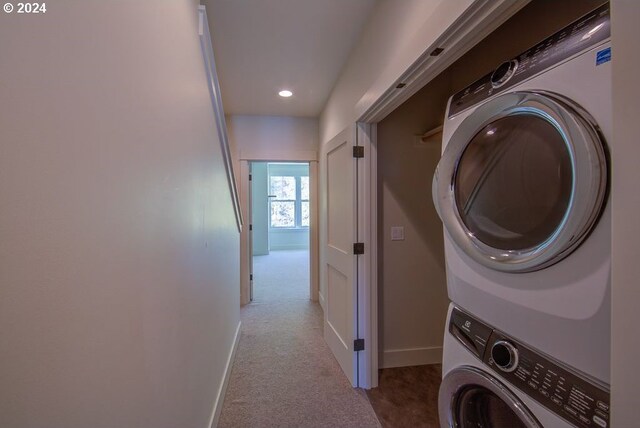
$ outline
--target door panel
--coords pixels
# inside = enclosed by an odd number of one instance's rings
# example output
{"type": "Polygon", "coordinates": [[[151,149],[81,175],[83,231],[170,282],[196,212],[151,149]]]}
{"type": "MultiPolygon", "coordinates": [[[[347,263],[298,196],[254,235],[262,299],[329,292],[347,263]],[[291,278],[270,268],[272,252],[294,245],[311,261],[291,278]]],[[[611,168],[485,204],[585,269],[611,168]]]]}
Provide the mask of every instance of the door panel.
{"type": "Polygon", "coordinates": [[[322,266],[326,280],[326,289],[324,317],[324,335],[326,341],[352,385],[357,385],[357,356],[353,348],[353,343],[357,336],[356,306],[357,302],[357,280],[356,269],[357,257],[353,253],[353,244],[356,238],[356,203],[356,172],[352,149],[355,142],[355,126],[350,126],[328,143],[323,153],[325,164],[326,207],[327,215],[324,266],[322,266]]]}
{"type": "Polygon", "coordinates": [[[344,253],[349,253],[350,233],[353,225],[349,221],[345,221],[352,211],[353,199],[353,192],[348,189],[349,183],[353,181],[353,159],[349,152],[351,146],[346,139],[340,139],[337,143],[335,148],[327,153],[327,209],[328,213],[327,226],[327,230],[328,236],[327,243],[333,248],[344,253]]]}
{"type": "Polygon", "coordinates": [[[349,321],[346,317],[348,314],[347,304],[349,300],[350,287],[348,278],[330,265],[327,265],[327,278],[328,284],[327,291],[329,303],[327,309],[327,322],[332,331],[340,340],[342,348],[348,350],[349,337],[351,333],[349,329],[349,321]]]}

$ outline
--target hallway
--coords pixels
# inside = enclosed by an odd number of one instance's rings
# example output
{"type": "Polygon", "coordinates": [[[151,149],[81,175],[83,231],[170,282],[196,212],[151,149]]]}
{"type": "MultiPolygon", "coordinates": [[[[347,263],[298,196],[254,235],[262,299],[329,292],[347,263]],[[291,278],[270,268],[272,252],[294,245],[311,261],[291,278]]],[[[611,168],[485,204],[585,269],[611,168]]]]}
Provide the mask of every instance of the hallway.
{"type": "Polygon", "coordinates": [[[380,427],[378,421],[364,393],[351,387],[323,339],[323,316],[321,307],[308,299],[308,253],[304,251],[278,251],[266,256],[258,256],[254,262],[255,300],[241,310],[242,332],[219,423],[220,428],[268,427],[380,427]],[[260,282],[265,276],[273,279],[260,282]]]}
{"type": "Polygon", "coordinates": [[[282,250],[280,251],[272,251],[267,255],[253,256],[254,267],[253,271],[254,281],[253,303],[275,303],[287,300],[309,300],[309,250],[282,250]]]}

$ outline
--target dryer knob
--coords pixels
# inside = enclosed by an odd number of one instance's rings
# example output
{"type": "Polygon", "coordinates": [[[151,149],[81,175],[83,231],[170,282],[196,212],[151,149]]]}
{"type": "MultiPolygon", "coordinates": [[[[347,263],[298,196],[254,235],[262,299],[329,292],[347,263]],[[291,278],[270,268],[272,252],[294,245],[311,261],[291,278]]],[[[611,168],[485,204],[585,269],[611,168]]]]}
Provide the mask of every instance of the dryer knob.
{"type": "Polygon", "coordinates": [[[503,63],[493,72],[490,79],[493,88],[498,88],[505,84],[513,75],[518,67],[518,60],[512,60],[503,63]]]}
{"type": "Polygon", "coordinates": [[[506,341],[501,340],[494,343],[491,350],[491,356],[496,366],[501,370],[507,372],[512,372],[518,367],[518,352],[514,345],[506,341]]]}

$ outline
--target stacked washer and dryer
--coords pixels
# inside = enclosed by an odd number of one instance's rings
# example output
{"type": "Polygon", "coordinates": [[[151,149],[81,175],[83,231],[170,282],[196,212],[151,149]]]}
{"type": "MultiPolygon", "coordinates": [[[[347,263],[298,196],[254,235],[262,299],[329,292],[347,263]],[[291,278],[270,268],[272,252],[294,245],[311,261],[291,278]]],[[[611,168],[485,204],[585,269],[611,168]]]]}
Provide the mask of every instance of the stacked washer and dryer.
{"type": "Polygon", "coordinates": [[[443,153],[433,180],[433,200],[445,227],[445,251],[450,305],[444,342],[443,379],[439,396],[440,421],[443,427],[505,428],[528,427],[607,427],[609,423],[610,342],[610,261],[611,219],[608,189],[607,144],[611,144],[611,62],[609,5],[604,5],[499,67],[449,99],[443,134],[443,153]]]}

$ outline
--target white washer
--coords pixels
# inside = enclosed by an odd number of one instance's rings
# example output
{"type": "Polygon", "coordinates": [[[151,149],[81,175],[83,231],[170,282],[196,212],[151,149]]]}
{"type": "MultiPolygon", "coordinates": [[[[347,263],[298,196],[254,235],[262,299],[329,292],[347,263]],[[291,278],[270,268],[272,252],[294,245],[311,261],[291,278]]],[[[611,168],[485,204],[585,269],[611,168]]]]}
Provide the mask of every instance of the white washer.
{"type": "Polygon", "coordinates": [[[607,143],[611,144],[611,65],[609,4],[599,8],[515,58],[452,97],[449,102],[443,133],[443,155],[434,177],[433,188],[434,202],[445,227],[445,249],[449,297],[454,303],[498,329],[586,375],[599,383],[610,384],[610,300],[611,218],[607,190],[607,143]]]}
{"type": "Polygon", "coordinates": [[[609,418],[609,395],[607,391],[585,379],[569,368],[541,354],[457,308],[451,303],[449,310],[444,342],[443,369],[443,380],[439,394],[439,414],[441,427],[508,428],[567,428],[576,426],[607,427],[609,418]]]}

